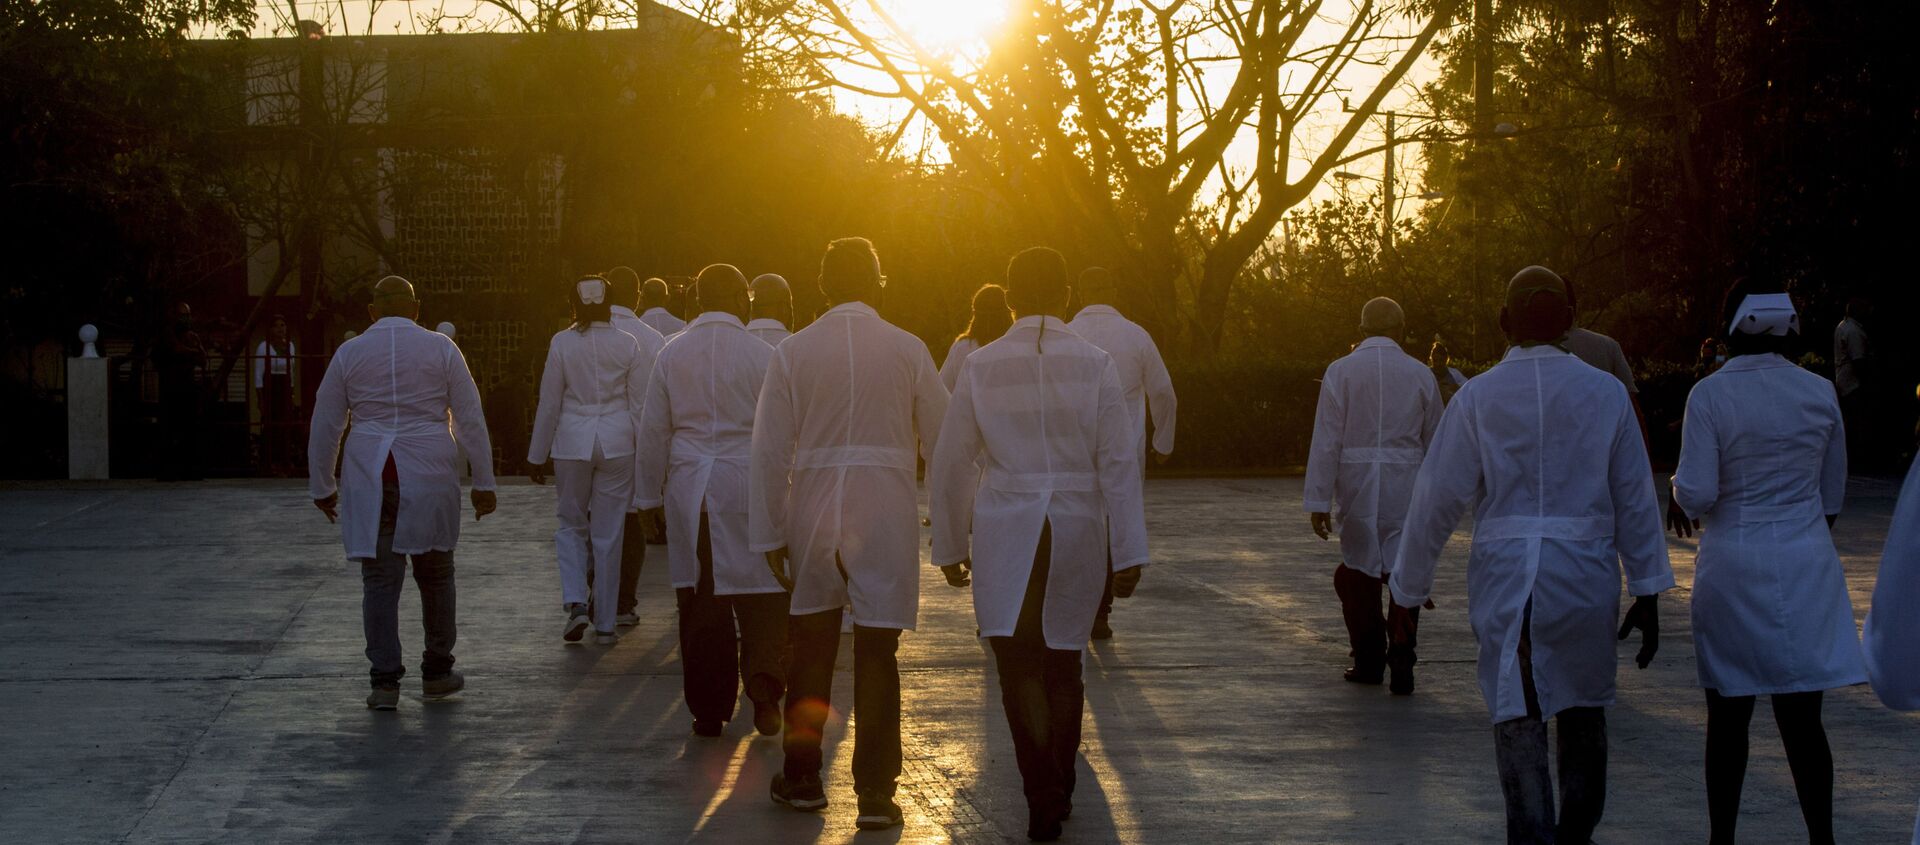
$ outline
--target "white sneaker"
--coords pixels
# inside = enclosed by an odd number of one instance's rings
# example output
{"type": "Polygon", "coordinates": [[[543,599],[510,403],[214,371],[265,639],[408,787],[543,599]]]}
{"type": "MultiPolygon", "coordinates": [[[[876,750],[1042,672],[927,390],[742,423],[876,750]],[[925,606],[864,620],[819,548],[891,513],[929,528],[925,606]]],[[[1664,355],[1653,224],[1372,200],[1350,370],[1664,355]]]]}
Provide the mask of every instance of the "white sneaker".
{"type": "Polygon", "coordinates": [[[640,618],[635,613],[624,613],[616,615],[616,625],[620,627],[632,627],[637,626],[640,618]]]}
{"type": "Polygon", "coordinates": [[[596,631],[595,636],[595,643],[598,645],[614,645],[620,639],[619,634],[613,631],[596,631]]]}

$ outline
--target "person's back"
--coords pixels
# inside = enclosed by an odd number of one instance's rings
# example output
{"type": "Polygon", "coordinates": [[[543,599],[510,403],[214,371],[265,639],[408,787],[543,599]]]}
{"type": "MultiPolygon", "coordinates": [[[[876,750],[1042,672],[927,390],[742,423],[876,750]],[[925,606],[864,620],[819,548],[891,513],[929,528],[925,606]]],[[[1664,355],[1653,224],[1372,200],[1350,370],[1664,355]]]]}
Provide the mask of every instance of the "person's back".
{"type": "Polygon", "coordinates": [[[1057,491],[1085,492],[1086,475],[1097,471],[1096,449],[1102,433],[1098,427],[1102,381],[1108,374],[1111,358],[1095,345],[1070,332],[1061,321],[1050,317],[1043,337],[1037,318],[1019,321],[1003,338],[970,353],[963,381],[974,397],[976,422],[981,431],[989,487],[1004,483],[1017,490],[1043,481],[1057,491]]]}
{"type": "Polygon", "coordinates": [[[850,461],[849,465],[892,469],[912,475],[915,469],[916,445],[914,400],[921,362],[931,366],[930,356],[919,339],[883,320],[872,307],[857,302],[835,306],[814,323],[781,343],[773,362],[787,381],[795,414],[795,440],[803,444],[821,444],[810,454],[795,455],[795,467],[801,470],[850,461]]]}
{"type": "Polygon", "coordinates": [[[393,435],[452,443],[446,423],[449,406],[446,387],[452,362],[459,353],[452,339],[403,318],[384,318],[335,351],[335,365],[342,368],[353,425],[351,436],[393,435]]]}
{"type": "Polygon", "coordinates": [[[1700,411],[1710,415],[1724,439],[1717,443],[1719,467],[1717,508],[1729,508],[1728,512],[1803,503],[1820,504],[1824,488],[1844,490],[1845,475],[1843,467],[1836,478],[1827,478],[1830,457],[1842,457],[1829,448],[1841,434],[1840,413],[1831,382],[1776,355],[1742,355],[1700,382],[1689,399],[1689,412],[1700,411]]]}
{"type": "Polygon", "coordinates": [[[730,512],[745,512],[746,491],[745,462],[751,442],[756,405],[773,348],[723,316],[710,313],[696,318],[661,352],[654,375],[665,380],[662,391],[668,411],[672,454],[686,456],[690,460],[717,457],[738,458],[723,471],[717,466],[707,485],[708,495],[730,512]]]}
{"type": "Polygon", "coordinates": [[[635,337],[606,323],[593,323],[581,329],[565,328],[552,337],[547,367],[540,384],[541,398],[532,439],[542,463],[548,457],[588,461],[597,450],[608,459],[634,453],[636,423],[634,416],[645,394],[637,392],[648,375],[641,368],[643,353],[635,337]]]}
{"type": "Polygon", "coordinates": [[[1612,337],[1582,328],[1572,328],[1561,343],[1565,349],[1586,364],[1614,376],[1631,394],[1638,391],[1631,367],[1620,344],[1612,337]]]}
{"type": "Polygon", "coordinates": [[[1171,454],[1174,440],[1175,396],[1165,365],[1150,334],[1109,305],[1093,304],[1081,309],[1067,325],[1068,329],[1112,356],[1122,382],[1131,418],[1137,430],[1144,454],[1147,418],[1150,409],[1154,420],[1153,450],[1162,455],[1171,454]]]}

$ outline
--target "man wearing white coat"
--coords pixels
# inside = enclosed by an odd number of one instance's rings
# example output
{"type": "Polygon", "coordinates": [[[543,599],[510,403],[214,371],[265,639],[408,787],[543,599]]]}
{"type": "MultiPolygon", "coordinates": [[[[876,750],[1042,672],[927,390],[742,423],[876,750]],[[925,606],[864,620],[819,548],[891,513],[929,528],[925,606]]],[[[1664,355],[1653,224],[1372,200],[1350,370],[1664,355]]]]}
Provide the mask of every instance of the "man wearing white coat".
{"type": "Polygon", "coordinates": [[[780,275],[768,273],[754,277],[749,288],[749,294],[751,299],[750,319],[745,328],[750,334],[771,346],[776,346],[792,333],[790,329],[794,322],[792,293],[787,281],[780,275]]]}
{"type": "Polygon", "coordinates": [[[342,535],[347,557],[360,561],[363,580],[363,622],[373,685],[366,706],[380,710],[397,709],[399,680],[405,675],[398,629],[398,604],[409,557],[421,595],[426,641],[421,666],[424,693],[430,699],[451,695],[465,686],[461,674],[452,670],[457,628],[453,553],[458,537],[461,452],[472,457],[474,519],[495,511],[496,499],[490,444],[478,390],[462,355],[451,339],[415,324],[419,307],[412,284],[393,275],[376,283],[368,310],[372,326],[336,350],[316,395],[308,452],[311,496],[330,521],[342,516],[342,535]],[[337,484],[334,472],[348,418],[352,423],[337,484]]]}
{"type": "Polygon", "coordinates": [[[783,772],[771,784],[774,799],[806,812],[827,806],[820,779],[821,735],[828,711],[843,608],[850,603],[854,623],[855,749],[851,766],[860,803],[856,824],[869,830],[901,824],[900,810],[892,800],[901,765],[899,676],[896,656],[900,631],[915,628],[918,604],[920,527],[915,485],[916,442],[924,455],[931,454],[948,398],[923,342],[882,319],[873,307],[885,284],[871,243],[862,238],[843,238],[830,243],[821,261],[820,285],[831,309],[775,349],[758,404],[752,444],[749,514],[752,547],[793,590],[783,772]]]}
{"type": "Polygon", "coordinates": [[[1390,663],[1393,671],[1391,691],[1400,696],[1413,693],[1414,637],[1389,656],[1380,594],[1391,569],[1414,480],[1444,407],[1433,371],[1399,347],[1405,324],[1404,312],[1394,300],[1378,296],[1362,308],[1361,331],[1366,337],[1351,353],[1329,365],[1322,380],[1304,486],[1304,505],[1315,533],[1325,541],[1338,526],[1342,563],[1335,569],[1334,584],[1348,633],[1353,663],[1343,676],[1350,682],[1378,685],[1390,663]]]}
{"type": "MultiPolygon", "coordinates": [[[[620,265],[607,272],[611,295],[610,321],[614,327],[631,335],[638,341],[641,352],[640,369],[650,374],[666,338],[640,320],[633,308],[637,305],[640,280],[636,271],[620,265]]],[[[629,627],[637,624],[637,586],[644,567],[648,535],[641,525],[637,503],[624,519],[619,590],[615,616],[617,627],[629,627]]],[[[648,377],[643,378],[642,394],[645,394],[648,377]]],[[[636,419],[636,431],[640,422],[636,419]]]]}
{"type": "MultiPolygon", "coordinates": [[[[1909,470],[1894,512],[1863,633],[1863,649],[1871,683],[1882,703],[1895,710],[1920,710],[1920,461],[1915,461],[1909,470]]],[[[1913,843],[1920,845],[1920,814],[1916,815],[1913,843]]]]}
{"type": "MultiPolygon", "coordinates": [[[[603,277],[589,276],[571,286],[574,325],[555,334],[549,344],[527,461],[538,468],[553,459],[558,522],[556,548],[565,616],[563,640],[577,643],[591,623],[598,644],[614,645],[624,525],[627,512],[633,506],[637,419],[642,408],[647,371],[642,369],[643,353],[635,337],[612,326],[608,283],[603,277]],[[589,588],[593,598],[589,621],[589,588]],[[590,589],[588,567],[593,569],[590,589]]],[[[534,482],[544,483],[544,473],[536,471],[534,482]]]]}
{"type": "Polygon", "coordinates": [[[661,354],[650,382],[640,432],[639,480],[635,495],[650,527],[665,519],[672,586],[677,596],[684,693],[698,736],[718,736],[736,707],[740,680],[753,704],[756,729],[768,736],[780,731],[789,596],[747,541],[747,478],[755,408],[773,348],[748,333],[741,321],[747,310],[747,282],[732,265],[718,264],[702,269],[695,286],[700,313],[661,354]]]}
{"type": "Polygon", "coordinates": [[[970,570],[978,628],[993,650],[1029,811],[1029,837],[1039,842],[1057,839],[1071,805],[1083,709],[1082,658],[1109,575],[1121,595],[1131,594],[1148,559],[1135,426],[1129,417],[1124,386],[1113,358],[1074,333],[1061,321],[1070,293],[1065,262],[1055,250],[1034,247],[1015,256],[1008,267],[1008,295],[1019,318],[1001,338],[971,353],[961,372],[928,471],[934,558],[953,586],[966,586],[970,570]]]}
{"type": "Polygon", "coordinates": [[[1604,708],[1615,701],[1615,623],[1623,564],[1634,603],[1618,636],[1639,628],[1644,634],[1637,662],[1644,669],[1657,649],[1657,593],[1674,586],[1643,440],[1625,389],[1611,376],[1587,365],[1557,345],[1573,323],[1565,286],[1553,272],[1537,266],[1522,269],[1510,283],[1500,322],[1513,344],[1500,364],[1465,384],[1447,407],[1415,481],[1390,587],[1396,608],[1388,627],[1395,642],[1405,642],[1410,611],[1428,600],[1438,558],[1463,513],[1472,505],[1476,519],[1467,575],[1470,622],[1478,640],[1479,684],[1495,725],[1496,757],[1506,803],[1508,841],[1516,843],[1587,843],[1604,810],[1607,747],[1604,708]],[[1548,764],[1547,717],[1558,721],[1560,804],[1557,816],[1548,764]]]}
{"type": "MultiPolygon", "coordinates": [[[[1130,419],[1135,429],[1136,454],[1144,471],[1148,444],[1146,425],[1150,414],[1153,424],[1152,448],[1157,461],[1165,462],[1174,447],[1177,402],[1171,379],[1155,343],[1145,329],[1123,316],[1115,306],[1120,298],[1111,272],[1101,267],[1089,267],[1080,276],[1083,306],[1067,325],[1069,329],[1112,356],[1125,390],[1130,419]]],[[[1107,640],[1113,636],[1109,620],[1115,594],[1111,582],[1107,583],[1092,632],[1093,639],[1107,640]]]]}

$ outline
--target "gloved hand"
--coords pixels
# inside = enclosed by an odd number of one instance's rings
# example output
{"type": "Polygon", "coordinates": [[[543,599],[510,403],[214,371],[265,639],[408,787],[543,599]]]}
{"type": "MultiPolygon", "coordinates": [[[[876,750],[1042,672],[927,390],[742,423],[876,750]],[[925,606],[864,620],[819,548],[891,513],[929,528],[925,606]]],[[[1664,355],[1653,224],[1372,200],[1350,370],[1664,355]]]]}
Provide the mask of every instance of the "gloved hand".
{"type": "Polygon", "coordinates": [[[1389,600],[1389,609],[1387,623],[1390,646],[1400,648],[1405,648],[1411,645],[1416,633],[1418,616],[1420,608],[1405,608],[1389,600]]]}
{"type": "Polygon", "coordinates": [[[941,570],[949,586],[957,588],[967,587],[971,583],[970,578],[971,563],[969,558],[956,563],[940,566],[941,570]]]}
{"type": "Polygon", "coordinates": [[[1310,523],[1313,531],[1321,540],[1329,540],[1332,529],[1331,513],[1321,512],[1310,513],[1310,523]]]}
{"type": "Polygon", "coordinates": [[[785,546],[764,553],[769,568],[776,580],[790,594],[794,588],[794,584],[787,570],[789,551],[785,546]]]}
{"type": "Polygon", "coordinates": [[[1625,641],[1634,628],[1642,631],[1642,645],[1635,658],[1639,668],[1646,669],[1659,649],[1659,630],[1657,600],[1657,595],[1638,596],[1628,611],[1618,632],[1618,639],[1625,641]]]}
{"type": "Polygon", "coordinates": [[[1676,537],[1685,538],[1691,537],[1700,527],[1699,521],[1688,518],[1683,509],[1671,499],[1667,515],[1668,525],[1676,537]]]}
{"type": "Polygon", "coordinates": [[[1129,598],[1136,590],[1144,570],[1144,565],[1129,568],[1113,573],[1113,595],[1117,598],[1129,598]]]}

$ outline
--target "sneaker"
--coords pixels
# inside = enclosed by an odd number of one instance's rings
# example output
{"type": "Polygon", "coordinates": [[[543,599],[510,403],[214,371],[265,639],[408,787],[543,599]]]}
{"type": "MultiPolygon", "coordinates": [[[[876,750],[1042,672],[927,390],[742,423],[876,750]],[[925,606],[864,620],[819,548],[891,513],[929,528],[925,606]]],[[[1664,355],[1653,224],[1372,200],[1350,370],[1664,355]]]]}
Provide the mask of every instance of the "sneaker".
{"type": "Polygon", "coordinates": [[[803,812],[820,811],[829,805],[822,784],[817,776],[806,776],[789,781],[783,773],[775,775],[771,783],[770,792],[773,801],[803,812]]]}
{"type": "Polygon", "coordinates": [[[1113,631],[1106,616],[1097,616],[1092,629],[1091,636],[1092,640],[1110,640],[1113,636],[1113,631]]]}
{"type": "Polygon", "coordinates": [[[610,646],[617,643],[620,637],[615,631],[610,630],[608,631],[595,631],[595,644],[610,646]]]}
{"type": "Polygon", "coordinates": [[[855,821],[857,829],[870,831],[883,830],[903,824],[903,813],[891,796],[875,793],[858,795],[858,814],[855,821]]]}
{"type": "Polygon", "coordinates": [[[563,640],[567,642],[580,642],[590,623],[585,610],[576,605],[569,608],[569,615],[563,630],[563,640]]]}
{"type": "Polygon", "coordinates": [[[441,700],[457,693],[464,689],[464,676],[456,670],[438,678],[428,678],[423,681],[423,695],[428,700],[441,700]]]}
{"type": "Polygon", "coordinates": [[[717,720],[696,719],[693,723],[693,733],[698,736],[712,738],[721,736],[723,732],[724,722],[717,720]]]}
{"type": "Polygon", "coordinates": [[[368,709],[379,711],[396,711],[399,699],[399,688],[397,683],[392,685],[374,686],[366,700],[366,705],[368,709]]]}
{"type": "Polygon", "coordinates": [[[774,736],[779,734],[783,726],[783,719],[779,698],[767,701],[753,700],[754,712],[754,724],[757,731],[763,736],[774,736]]]}
{"type": "Polygon", "coordinates": [[[638,625],[639,617],[634,613],[621,613],[616,616],[616,627],[633,627],[638,625]]]}

